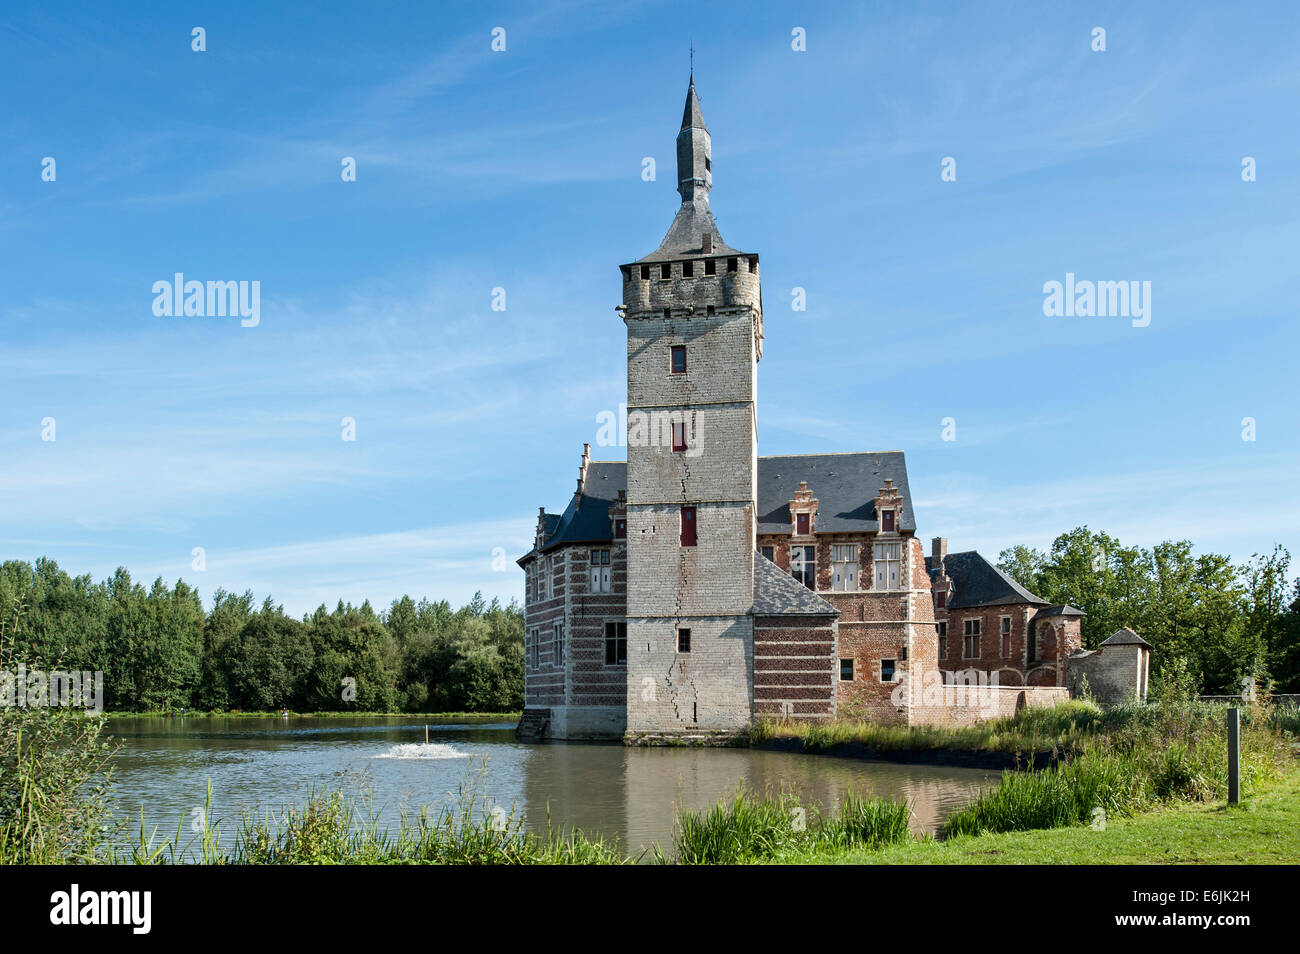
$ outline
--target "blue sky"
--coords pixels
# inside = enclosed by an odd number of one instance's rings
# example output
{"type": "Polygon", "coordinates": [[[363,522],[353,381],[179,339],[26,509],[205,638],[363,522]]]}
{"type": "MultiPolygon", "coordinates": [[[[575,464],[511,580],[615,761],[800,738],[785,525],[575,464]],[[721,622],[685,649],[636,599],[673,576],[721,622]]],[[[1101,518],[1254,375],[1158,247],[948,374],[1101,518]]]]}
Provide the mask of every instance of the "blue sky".
{"type": "Polygon", "coordinates": [[[905,449],[920,536],[992,555],[1017,541],[1042,547],[1080,523],[1144,546],[1172,537],[1243,559],[1276,543],[1300,546],[1300,428],[1296,397],[1300,55],[1292,6],[1075,4],[847,5],[581,4],[339,5],[333,13],[252,3],[7,7],[0,29],[0,72],[10,93],[0,123],[0,558],[54,557],[72,573],[132,573],[272,596],[296,613],[342,598],[521,596],[522,576],[512,561],[529,546],[538,505],[560,510],[573,490],[582,442],[596,440],[596,416],[626,398],[618,266],[655,248],[677,208],[672,159],[693,39],[698,93],[713,139],[713,209],[726,242],[762,255],[766,341],[759,373],[760,454],[905,449]],[[200,280],[259,280],[262,320],[155,317],[151,285],[178,272],[200,280]],[[1151,322],[1043,316],[1043,283],[1079,279],[1151,281],[1151,322]],[[357,182],[340,180],[342,157],[356,157],[357,182]],[[940,181],[940,161],[956,158],[957,181],[940,181]],[[205,27],[207,51],[191,51],[192,27],[205,27]],[[641,180],[644,156],[657,158],[657,181],[641,180]],[[1257,160],[1257,182],[1241,181],[1245,156],[1257,160]],[[792,288],[806,289],[807,311],[791,310],[792,288]],[[1090,49],[1095,26],[1106,28],[1106,52],[1090,49]],[[806,52],[791,50],[792,28],[806,30],[806,52]],[[342,418],[356,419],[356,441],[341,440],[342,418]],[[1256,419],[1257,440],[1242,441],[1242,418],[1256,419]],[[491,51],[496,26],[506,28],[506,52],[491,51]],[[491,310],[493,288],[506,289],[506,311],[491,310]],[[56,159],[56,181],[41,181],[45,156],[56,159]],[[956,419],[956,441],[942,440],[943,418],[956,419]],[[42,441],[42,419],[55,418],[56,440],[42,441]],[[192,570],[193,548],[205,548],[206,570],[192,570]]]}

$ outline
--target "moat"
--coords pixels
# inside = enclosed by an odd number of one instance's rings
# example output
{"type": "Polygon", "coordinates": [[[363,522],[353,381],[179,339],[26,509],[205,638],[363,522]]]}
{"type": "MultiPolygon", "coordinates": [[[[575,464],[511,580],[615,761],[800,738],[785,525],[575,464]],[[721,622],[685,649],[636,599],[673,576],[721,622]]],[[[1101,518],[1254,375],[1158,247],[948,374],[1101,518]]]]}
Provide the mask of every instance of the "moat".
{"type": "Polygon", "coordinates": [[[212,783],[213,819],[222,821],[223,840],[233,840],[235,826],[244,811],[259,814],[302,803],[310,793],[340,788],[366,800],[385,826],[396,829],[404,811],[454,804],[463,785],[486,793],[491,803],[524,811],[530,828],[545,829],[548,811],[553,825],[578,827],[613,838],[632,854],[655,842],[671,845],[676,807],[700,810],[734,794],[741,783],[751,790],[796,792],[804,804],[832,805],[849,789],[867,795],[906,798],[913,804],[913,830],[933,833],[949,814],[997,779],[997,773],[977,769],[900,765],[749,749],[629,748],[620,745],[520,744],[514,738],[514,723],[462,721],[431,724],[426,747],[424,722],[412,717],[303,718],[181,717],[109,719],[108,731],[123,743],[113,769],[116,810],[130,820],[129,837],[138,833],[142,806],[147,828],[173,839],[182,820],[185,839],[190,837],[194,809],[202,806],[208,780],[212,783]]]}

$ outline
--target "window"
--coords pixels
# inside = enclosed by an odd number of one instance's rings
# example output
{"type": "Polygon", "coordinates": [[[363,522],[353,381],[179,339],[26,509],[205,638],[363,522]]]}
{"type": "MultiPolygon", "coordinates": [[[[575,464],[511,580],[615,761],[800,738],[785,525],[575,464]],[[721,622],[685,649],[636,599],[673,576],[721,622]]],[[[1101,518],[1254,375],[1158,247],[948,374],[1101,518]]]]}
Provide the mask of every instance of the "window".
{"type": "Polygon", "coordinates": [[[945,608],[946,606],[947,590],[937,592],[936,597],[938,608],[945,608]]]}
{"type": "Polygon", "coordinates": [[[610,555],[610,549],[592,549],[591,554],[591,563],[590,592],[595,593],[608,593],[612,591],[612,575],[610,555]]]}
{"type": "Polygon", "coordinates": [[[684,452],[687,448],[686,439],[685,422],[675,422],[671,424],[672,432],[672,450],[675,452],[684,452]]]}
{"type": "Polygon", "coordinates": [[[705,159],[705,170],[711,172],[711,158],[706,156],[705,159]]]}
{"type": "Polygon", "coordinates": [[[710,259],[705,261],[705,272],[706,276],[712,276],[716,274],[716,260],[710,259]]]}
{"type": "Polygon", "coordinates": [[[678,374],[685,373],[687,368],[686,359],[686,347],[683,345],[675,345],[670,348],[671,362],[671,373],[678,374]]]}
{"type": "Polygon", "coordinates": [[[810,531],[810,514],[806,513],[800,513],[796,515],[796,535],[808,535],[810,531]]]}
{"type": "Polygon", "coordinates": [[[792,546],[791,551],[791,573],[794,578],[810,589],[815,590],[816,563],[815,546],[792,546]]]}
{"type": "Polygon", "coordinates": [[[1027,662],[1032,662],[1036,660],[1037,639],[1032,622],[1028,626],[1028,631],[1026,635],[1026,644],[1027,662]]]}
{"type": "Polygon", "coordinates": [[[671,307],[664,307],[662,314],[664,319],[669,321],[671,318],[671,307]]]}
{"type": "Polygon", "coordinates": [[[1000,624],[1001,646],[1001,655],[1005,658],[1010,656],[1011,631],[1011,626],[1012,620],[1010,616],[1002,616],[1000,624]]]}
{"type": "Polygon", "coordinates": [[[938,656],[939,661],[942,662],[947,656],[946,622],[940,620],[937,624],[938,656]]]}
{"type": "Polygon", "coordinates": [[[650,273],[650,265],[640,265],[640,278],[643,280],[649,280],[651,276],[650,273]]]}
{"type": "Polygon", "coordinates": [[[666,263],[661,266],[661,279],[671,279],[671,264],[666,263]]]}
{"type": "Polygon", "coordinates": [[[714,316],[716,313],[716,307],[713,305],[706,305],[706,316],[714,316]]]}
{"type": "Polygon", "coordinates": [[[530,633],[530,637],[527,648],[528,667],[533,670],[539,669],[539,652],[540,630],[534,628],[530,633]]]}
{"type": "Polygon", "coordinates": [[[679,628],[677,631],[677,651],[680,653],[687,653],[691,652],[691,630],[688,628],[679,628]]]}
{"type": "Polygon", "coordinates": [[[980,635],[981,629],[981,620],[977,618],[973,619],[966,619],[963,624],[965,635],[980,635]]]}
{"type": "Polygon", "coordinates": [[[894,659],[881,659],[881,682],[891,682],[895,680],[896,662],[894,659]]]}
{"type": "Polygon", "coordinates": [[[738,262],[737,258],[732,257],[727,259],[727,268],[728,272],[733,272],[737,271],[738,262]]]}
{"type": "Polygon", "coordinates": [[[901,561],[901,543],[876,543],[874,547],[875,579],[874,588],[878,590],[895,589],[900,587],[901,561]]]}
{"type": "Polygon", "coordinates": [[[881,514],[881,532],[895,532],[895,510],[884,510],[881,514]]]}
{"type": "Polygon", "coordinates": [[[774,548],[771,546],[765,546],[760,549],[762,554],[766,559],[774,562],[774,548]]]}
{"type": "Polygon", "coordinates": [[[683,277],[693,277],[693,261],[685,261],[682,266],[683,272],[683,277]]]}
{"type": "Polygon", "coordinates": [[[840,658],[840,681],[853,681],[854,660],[850,658],[840,658]]]}
{"type": "Polygon", "coordinates": [[[616,539],[626,539],[627,535],[627,522],[625,518],[619,518],[614,521],[616,539]]]}
{"type": "Polygon", "coordinates": [[[963,638],[963,659],[978,659],[980,655],[980,619],[968,619],[964,621],[963,638]]]}
{"type": "Polygon", "coordinates": [[[536,594],[539,601],[546,599],[546,588],[547,564],[550,558],[543,558],[538,566],[536,582],[537,586],[536,594]]]}
{"type": "Polygon", "coordinates": [[[605,664],[610,665],[625,664],[627,660],[627,639],[626,622],[620,621],[611,621],[605,623],[605,664]]]}
{"type": "Polygon", "coordinates": [[[831,548],[832,554],[832,589],[852,591],[857,589],[858,559],[858,544],[833,544],[831,548]]]}
{"type": "Polygon", "coordinates": [[[748,269],[750,273],[756,273],[756,265],[757,263],[755,258],[750,258],[748,261],[748,269]]]}
{"type": "Polygon", "coordinates": [[[682,506],[681,511],[681,535],[680,544],[684,547],[693,547],[697,545],[696,507],[692,506],[682,506]]]}
{"type": "Polygon", "coordinates": [[[553,635],[552,654],[553,666],[564,666],[563,624],[558,622],[554,624],[553,635]]]}

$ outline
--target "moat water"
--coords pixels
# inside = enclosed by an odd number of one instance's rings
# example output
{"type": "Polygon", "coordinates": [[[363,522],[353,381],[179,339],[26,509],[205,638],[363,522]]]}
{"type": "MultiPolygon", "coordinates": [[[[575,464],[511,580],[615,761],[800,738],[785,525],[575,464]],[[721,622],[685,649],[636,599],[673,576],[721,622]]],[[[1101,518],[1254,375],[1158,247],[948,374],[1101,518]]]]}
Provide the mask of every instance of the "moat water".
{"type": "Polygon", "coordinates": [[[123,744],[114,763],[114,799],[118,814],[131,820],[131,838],[138,834],[140,816],[161,838],[174,839],[180,824],[189,838],[196,808],[201,807],[211,782],[214,820],[220,820],[228,843],[238,820],[247,812],[259,816],[303,803],[310,793],[338,789],[361,798],[389,829],[396,829],[403,815],[457,804],[462,790],[476,791],[486,804],[522,812],[529,828],[543,831],[548,823],[606,835],[634,854],[656,842],[671,847],[677,809],[700,810],[734,794],[742,784],[751,791],[794,792],[804,805],[835,806],[846,791],[908,800],[913,806],[913,831],[934,833],[950,814],[996,780],[996,773],[975,769],[901,765],[747,749],[628,748],[615,744],[522,744],[514,741],[514,724],[466,720],[429,725],[429,744],[425,745],[425,722],[407,717],[326,718],[177,717],[109,719],[107,730],[123,744]]]}

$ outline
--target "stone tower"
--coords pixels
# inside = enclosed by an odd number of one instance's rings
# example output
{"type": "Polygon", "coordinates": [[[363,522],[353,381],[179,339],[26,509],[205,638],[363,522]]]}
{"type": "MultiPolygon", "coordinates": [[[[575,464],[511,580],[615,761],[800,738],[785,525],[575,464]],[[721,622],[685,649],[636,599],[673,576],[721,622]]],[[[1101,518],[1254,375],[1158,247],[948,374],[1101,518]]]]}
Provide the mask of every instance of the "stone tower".
{"type": "Polygon", "coordinates": [[[623,316],[628,332],[627,546],[628,556],[627,643],[627,737],[728,735],[750,724],[753,673],[753,583],[756,534],[756,365],[761,356],[762,320],[758,255],[730,248],[720,237],[708,202],[712,183],[711,142],[691,78],[677,144],[678,189],[683,201],[662,244],[651,254],[623,267],[623,316]]]}

